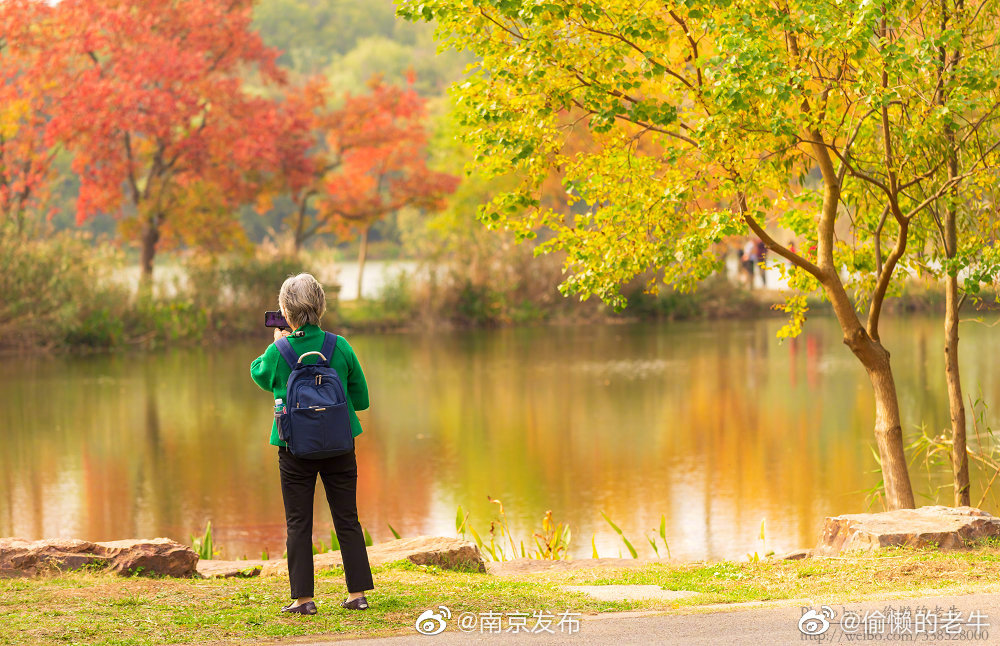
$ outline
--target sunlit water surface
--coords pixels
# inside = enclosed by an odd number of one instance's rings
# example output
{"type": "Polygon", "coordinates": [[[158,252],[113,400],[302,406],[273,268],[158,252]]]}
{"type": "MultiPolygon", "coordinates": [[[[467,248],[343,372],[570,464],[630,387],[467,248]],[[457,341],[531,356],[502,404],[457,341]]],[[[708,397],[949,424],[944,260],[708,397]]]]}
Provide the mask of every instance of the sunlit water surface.
{"type": "MultiPolygon", "coordinates": [[[[457,505],[471,512],[470,522],[484,536],[498,509],[486,497],[500,498],[513,533],[529,547],[547,509],[572,528],[572,556],[590,557],[592,534],[600,556],[629,555],[600,512],[617,522],[642,555],[653,555],[648,540],[663,514],[672,557],[684,559],[740,558],[753,551],[783,550],[814,545],[824,515],[865,511],[869,491],[879,480],[872,452],[873,399],[865,373],[843,345],[834,320],[810,319],[803,336],[793,342],[775,340],[780,320],[508,329],[444,334],[362,335],[350,337],[368,377],[373,407],[361,415],[365,431],[357,440],[360,518],[377,542],[392,539],[389,523],[403,535],[454,535],[457,505]]],[[[269,342],[263,338],[222,349],[193,349],[116,356],[7,358],[0,360],[0,423],[5,439],[0,458],[0,536],[83,538],[93,540],[165,536],[187,543],[211,519],[223,557],[280,555],[284,549],[284,526],[275,447],[268,445],[272,400],[249,379],[249,363],[269,342]]],[[[939,430],[948,424],[940,324],[935,318],[885,320],[883,337],[892,353],[907,435],[912,438],[920,424],[939,430]]],[[[992,358],[994,327],[963,322],[961,356],[966,392],[1000,403],[1000,370],[992,358]]],[[[316,538],[328,540],[331,521],[318,486],[316,538]]],[[[940,482],[915,469],[912,480],[925,503],[940,482]]],[[[983,478],[974,471],[973,502],[980,500],[983,478]]],[[[997,499],[988,495],[983,507],[995,512],[997,499]]],[[[941,491],[939,500],[950,504],[951,491],[941,491]]],[[[998,426],[991,410],[985,422],[998,426]]]]}

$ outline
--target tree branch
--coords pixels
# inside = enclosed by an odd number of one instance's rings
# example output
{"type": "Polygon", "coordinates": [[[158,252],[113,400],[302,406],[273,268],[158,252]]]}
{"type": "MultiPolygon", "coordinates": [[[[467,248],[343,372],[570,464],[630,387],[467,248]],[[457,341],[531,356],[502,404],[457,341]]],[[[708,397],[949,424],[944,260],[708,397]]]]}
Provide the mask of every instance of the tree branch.
{"type": "Polygon", "coordinates": [[[875,341],[879,341],[878,326],[882,305],[896,265],[905,252],[907,241],[909,220],[903,220],[900,224],[900,229],[897,237],[896,246],[887,258],[885,265],[879,275],[875,291],[873,293],[869,309],[867,328],[868,335],[875,341]]]}
{"type": "Polygon", "coordinates": [[[821,282],[825,281],[825,274],[819,267],[780,244],[765,231],[748,212],[745,193],[740,192],[737,199],[740,215],[750,228],[770,249],[790,262],[811,274],[821,282]]]}

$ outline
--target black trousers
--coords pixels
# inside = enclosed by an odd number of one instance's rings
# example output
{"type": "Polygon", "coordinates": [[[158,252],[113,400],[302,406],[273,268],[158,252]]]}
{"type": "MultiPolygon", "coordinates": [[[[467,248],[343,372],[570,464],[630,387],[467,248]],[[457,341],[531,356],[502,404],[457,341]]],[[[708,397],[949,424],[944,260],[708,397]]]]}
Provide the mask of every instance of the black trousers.
{"type": "Polygon", "coordinates": [[[364,592],[374,587],[362,530],[358,517],[356,500],[357,478],[356,452],[319,460],[300,459],[295,457],[284,447],[279,447],[278,459],[287,530],[286,546],[291,598],[314,597],[314,579],[312,546],[313,504],[317,475],[322,479],[342,554],[348,592],[364,592]]]}

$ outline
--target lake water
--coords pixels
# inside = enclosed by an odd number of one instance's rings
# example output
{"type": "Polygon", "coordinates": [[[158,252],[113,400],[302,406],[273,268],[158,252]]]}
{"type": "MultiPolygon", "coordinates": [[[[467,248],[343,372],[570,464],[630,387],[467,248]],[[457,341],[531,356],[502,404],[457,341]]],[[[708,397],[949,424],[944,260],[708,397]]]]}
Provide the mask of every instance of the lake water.
{"type": "MultiPolygon", "coordinates": [[[[377,542],[392,539],[389,523],[404,536],[424,534],[454,535],[457,505],[471,512],[471,524],[484,536],[497,509],[486,496],[501,499],[514,535],[529,544],[547,509],[573,529],[572,556],[590,557],[593,534],[600,556],[628,555],[600,512],[615,520],[642,555],[653,555],[646,538],[664,513],[672,557],[684,559],[743,558],[748,552],[813,546],[824,515],[865,511],[867,490],[879,481],[871,451],[873,402],[866,375],[844,346],[834,320],[810,319],[802,338],[780,344],[774,337],[781,320],[733,322],[525,328],[443,334],[361,335],[350,337],[369,379],[372,408],[360,414],[365,430],[357,439],[360,518],[377,542]],[[764,546],[758,536],[765,519],[764,546]]],[[[0,452],[0,536],[75,537],[93,540],[165,536],[187,543],[211,519],[223,556],[257,558],[265,547],[276,557],[284,551],[284,527],[275,448],[267,444],[273,403],[249,379],[249,364],[270,341],[264,337],[220,350],[198,349],[112,356],[7,358],[0,361],[0,428],[4,429],[4,451],[0,452]]],[[[948,424],[940,324],[935,318],[887,319],[883,335],[892,353],[907,434],[921,424],[940,430],[948,424]]],[[[995,329],[979,323],[963,323],[961,358],[966,391],[1000,406],[1000,370],[992,357],[995,329]]],[[[332,524],[318,487],[316,537],[328,540],[332,524]]],[[[920,495],[932,495],[936,485],[917,469],[910,475],[920,495]]],[[[973,503],[982,493],[983,474],[974,470],[973,503]]],[[[983,507],[995,513],[998,500],[991,494],[983,507]]]]}

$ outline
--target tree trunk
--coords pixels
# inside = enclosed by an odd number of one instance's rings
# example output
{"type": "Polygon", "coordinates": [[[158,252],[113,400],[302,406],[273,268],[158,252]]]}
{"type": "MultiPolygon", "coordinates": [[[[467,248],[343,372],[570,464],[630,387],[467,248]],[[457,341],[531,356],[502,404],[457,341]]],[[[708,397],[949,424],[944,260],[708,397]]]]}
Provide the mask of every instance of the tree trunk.
{"type": "Polygon", "coordinates": [[[294,252],[296,256],[298,256],[305,236],[304,235],[305,213],[308,202],[308,196],[304,196],[300,201],[297,216],[297,221],[294,238],[294,252]]]}
{"type": "Polygon", "coordinates": [[[872,339],[858,321],[853,308],[846,312],[842,310],[844,306],[851,307],[842,289],[834,289],[833,293],[844,298],[833,298],[834,310],[845,332],[844,342],[860,361],[867,371],[873,389],[876,410],[874,431],[880,459],[887,505],[890,510],[916,507],[909,476],[904,448],[898,398],[890,361],[890,354],[878,340],[872,339]]]}
{"type": "MultiPolygon", "coordinates": [[[[897,245],[880,275],[869,313],[869,331],[864,327],[839,275],[834,257],[835,226],[839,210],[842,177],[835,169],[822,133],[814,129],[807,133],[823,178],[824,192],[822,209],[817,227],[816,265],[790,252],[775,241],[751,217],[747,217],[745,199],[741,196],[740,209],[752,230],[775,252],[791,260],[818,280],[828,297],[844,336],[844,342],[866,369],[873,388],[876,410],[874,431],[880,459],[887,505],[890,510],[916,507],[907,467],[897,394],[888,351],[882,346],[878,334],[878,320],[888,282],[896,263],[905,251],[907,228],[894,197],[891,205],[894,217],[901,221],[897,245]]],[[[798,52],[795,40],[790,39],[793,54],[798,52]]],[[[808,112],[811,108],[806,101],[803,108],[808,112]]]]}
{"type": "Polygon", "coordinates": [[[952,462],[955,506],[967,506],[971,504],[970,495],[970,481],[968,459],[966,444],[966,414],[964,406],[958,360],[958,304],[958,277],[949,275],[946,285],[945,340],[945,364],[952,432],[952,462]]]}
{"type": "Polygon", "coordinates": [[[156,252],[156,245],[160,236],[159,225],[161,219],[157,216],[152,216],[145,221],[142,229],[140,265],[141,270],[140,281],[140,287],[145,290],[149,290],[152,286],[153,268],[153,264],[156,252]]]}
{"type": "MultiPolygon", "coordinates": [[[[958,327],[961,302],[959,297],[958,276],[948,272],[946,276],[945,333],[945,365],[952,433],[952,460],[954,495],[955,506],[970,506],[970,482],[966,438],[966,413],[963,400],[958,358],[958,327]]],[[[954,187],[949,191],[945,213],[943,245],[947,259],[954,259],[958,253],[957,233],[958,188],[954,187]]],[[[961,53],[958,49],[950,62],[946,47],[940,46],[939,53],[941,82],[940,87],[939,101],[943,106],[947,101],[948,78],[961,61],[961,53]]],[[[947,159],[948,181],[952,181],[959,175],[959,162],[954,131],[949,122],[944,123],[944,135],[948,146],[947,159]]],[[[949,13],[947,3],[942,1],[941,6],[942,32],[948,29],[949,13]]],[[[964,9],[962,0],[956,0],[955,11],[961,13],[964,9]]]]}
{"type": "Polygon", "coordinates": [[[362,230],[360,242],[358,265],[357,299],[360,301],[363,297],[362,293],[363,277],[363,273],[367,254],[368,238],[370,227],[367,226],[362,230]]]}
{"type": "Polygon", "coordinates": [[[915,502],[909,477],[905,455],[897,393],[891,368],[888,352],[877,342],[869,339],[869,347],[864,358],[859,355],[867,371],[873,387],[876,408],[875,435],[881,461],[881,466],[889,509],[914,508],[915,502]]]}
{"type": "MultiPolygon", "coordinates": [[[[832,252],[832,227],[839,197],[839,186],[830,183],[824,199],[824,212],[827,216],[828,236],[819,239],[818,259],[826,273],[823,285],[844,334],[844,342],[866,369],[873,388],[876,409],[874,432],[880,460],[888,508],[891,510],[916,507],[906,461],[897,393],[888,352],[877,338],[873,338],[863,326],[835,268],[832,252]]],[[[902,255],[905,236],[897,244],[895,254],[902,255]]],[[[877,316],[871,320],[871,328],[877,336],[877,316]]],[[[881,300],[874,304],[876,313],[881,310],[881,300]]]]}
{"type": "MultiPolygon", "coordinates": [[[[970,481],[966,439],[966,414],[963,400],[958,358],[958,332],[960,300],[957,275],[947,273],[946,278],[946,295],[944,328],[945,336],[945,365],[952,433],[952,460],[954,495],[954,505],[959,506],[970,506],[970,481]]],[[[946,256],[952,260],[957,254],[957,189],[953,189],[949,197],[945,215],[944,227],[946,256]]],[[[948,154],[948,176],[950,180],[958,175],[958,158],[954,150],[955,136],[951,128],[945,126],[945,135],[951,149],[948,154]]]]}

